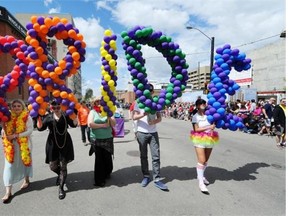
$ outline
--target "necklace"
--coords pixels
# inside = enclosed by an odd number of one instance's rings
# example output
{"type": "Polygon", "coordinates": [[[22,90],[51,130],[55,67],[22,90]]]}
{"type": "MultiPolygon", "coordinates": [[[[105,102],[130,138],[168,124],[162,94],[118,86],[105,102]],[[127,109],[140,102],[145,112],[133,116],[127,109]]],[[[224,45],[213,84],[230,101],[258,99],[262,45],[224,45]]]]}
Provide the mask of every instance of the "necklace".
{"type": "Polygon", "coordinates": [[[67,122],[65,117],[61,112],[61,115],[58,120],[59,121],[61,117],[62,116],[63,116],[65,123],[65,127],[62,133],[60,133],[57,127],[57,123],[55,118],[53,113],[53,126],[54,136],[55,142],[58,147],[59,148],[61,149],[65,147],[67,135],[67,122]],[[64,134],[64,142],[62,146],[59,146],[56,135],[56,132],[59,136],[63,136],[64,134]]]}

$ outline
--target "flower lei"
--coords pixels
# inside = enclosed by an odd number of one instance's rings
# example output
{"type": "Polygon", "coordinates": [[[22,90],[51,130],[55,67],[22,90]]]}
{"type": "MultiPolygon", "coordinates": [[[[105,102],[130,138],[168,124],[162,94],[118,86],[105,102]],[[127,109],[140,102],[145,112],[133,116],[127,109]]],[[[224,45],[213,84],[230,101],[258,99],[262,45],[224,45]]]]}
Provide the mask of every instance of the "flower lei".
{"type": "MultiPolygon", "coordinates": [[[[18,116],[13,112],[11,112],[11,117],[10,121],[6,122],[4,127],[5,129],[6,136],[16,133],[18,134],[24,132],[26,129],[26,123],[29,115],[29,111],[22,111],[20,115],[18,116]]],[[[32,161],[31,156],[30,150],[28,146],[28,137],[26,136],[24,137],[20,137],[16,138],[17,142],[20,146],[21,158],[25,166],[31,166],[32,161]]],[[[14,162],[14,146],[12,142],[10,141],[5,137],[3,139],[3,143],[5,156],[7,160],[10,164],[14,162]]]]}

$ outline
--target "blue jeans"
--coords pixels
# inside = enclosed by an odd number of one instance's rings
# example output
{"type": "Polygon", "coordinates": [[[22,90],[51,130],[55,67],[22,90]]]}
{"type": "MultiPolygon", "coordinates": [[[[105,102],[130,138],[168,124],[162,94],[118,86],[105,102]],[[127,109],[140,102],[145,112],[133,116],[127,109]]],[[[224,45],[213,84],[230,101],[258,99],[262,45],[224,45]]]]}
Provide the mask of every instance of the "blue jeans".
{"type": "Polygon", "coordinates": [[[160,179],[160,147],[158,134],[157,132],[153,133],[147,133],[137,132],[136,134],[137,140],[139,144],[140,155],[141,165],[142,172],[144,177],[149,177],[150,175],[149,170],[148,159],[148,155],[147,157],[148,151],[147,146],[149,143],[152,159],[153,177],[155,181],[156,181],[160,179]]]}

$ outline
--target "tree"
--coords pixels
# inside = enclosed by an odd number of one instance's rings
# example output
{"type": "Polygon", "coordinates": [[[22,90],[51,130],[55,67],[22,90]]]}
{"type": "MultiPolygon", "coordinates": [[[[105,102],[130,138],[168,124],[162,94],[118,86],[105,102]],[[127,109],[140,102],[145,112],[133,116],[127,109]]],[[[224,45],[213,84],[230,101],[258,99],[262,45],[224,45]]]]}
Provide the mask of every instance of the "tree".
{"type": "Polygon", "coordinates": [[[86,94],[85,92],[84,100],[86,101],[90,100],[93,96],[93,90],[91,88],[87,88],[89,89],[86,89],[86,94]]]}

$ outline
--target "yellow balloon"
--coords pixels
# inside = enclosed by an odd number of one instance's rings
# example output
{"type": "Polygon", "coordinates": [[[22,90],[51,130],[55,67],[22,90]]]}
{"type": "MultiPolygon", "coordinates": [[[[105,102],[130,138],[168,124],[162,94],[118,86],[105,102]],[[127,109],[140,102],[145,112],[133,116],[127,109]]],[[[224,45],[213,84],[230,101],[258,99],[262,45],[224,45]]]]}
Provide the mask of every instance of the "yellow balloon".
{"type": "Polygon", "coordinates": [[[101,73],[101,74],[103,77],[108,73],[104,70],[102,70],[101,73]]]}
{"type": "MultiPolygon", "coordinates": [[[[106,58],[107,55],[109,55],[108,52],[106,50],[102,51],[100,53],[102,57],[105,57],[106,58]]],[[[111,55],[110,55],[111,56],[111,55]]],[[[112,57],[111,57],[112,58],[112,57]]]]}
{"type": "Polygon", "coordinates": [[[112,31],[110,30],[105,30],[104,35],[107,36],[112,36],[112,31]]]}
{"type": "Polygon", "coordinates": [[[114,85],[112,86],[110,86],[110,90],[113,92],[116,90],[114,85]]]}
{"type": "MultiPolygon", "coordinates": [[[[118,68],[114,65],[115,66],[110,66],[111,68],[111,70],[116,71],[117,69],[118,68]]],[[[117,76],[116,73],[115,75],[117,76]]]]}
{"type": "Polygon", "coordinates": [[[108,95],[106,91],[102,90],[104,91],[101,91],[101,94],[103,97],[108,95]]]}
{"type": "Polygon", "coordinates": [[[115,47],[116,47],[116,41],[115,40],[111,40],[109,43],[109,44],[112,48],[115,47]]]}
{"type": "Polygon", "coordinates": [[[114,105],[112,101],[108,101],[107,104],[107,106],[111,109],[114,105]]]}
{"type": "Polygon", "coordinates": [[[113,59],[112,58],[109,62],[109,65],[112,67],[116,65],[116,61],[113,59]]]}
{"type": "Polygon", "coordinates": [[[106,74],[105,76],[104,74],[104,80],[108,82],[110,79],[111,81],[111,79],[110,75],[106,74]]]}
{"type": "Polygon", "coordinates": [[[104,71],[104,67],[105,66],[101,65],[101,70],[104,71]]]}
{"type": "Polygon", "coordinates": [[[101,46],[104,46],[106,44],[105,41],[101,41],[101,46]]]}
{"type": "Polygon", "coordinates": [[[116,106],[114,106],[110,108],[113,113],[116,111],[116,106]]]}
{"type": "Polygon", "coordinates": [[[107,116],[107,112],[103,111],[101,113],[102,116],[107,116]]]}
{"type": "Polygon", "coordinates": [[[113,58],[112,57],[110,54],[106,54],[108,55],[105,55],[105,59],[108,61],[109,61],[113,58]]]}
{"type": "Polygon", "coordinates": [[[103,99],[106,103],[110,100],[110,97],[108,96],[104,96],[103,99]]]}
{"type": "Polygon", "coordinates": [[[111,87],[115,85],[115,84],[114,80],[109,80],[108,83],[109,86],[111,87]]]}

